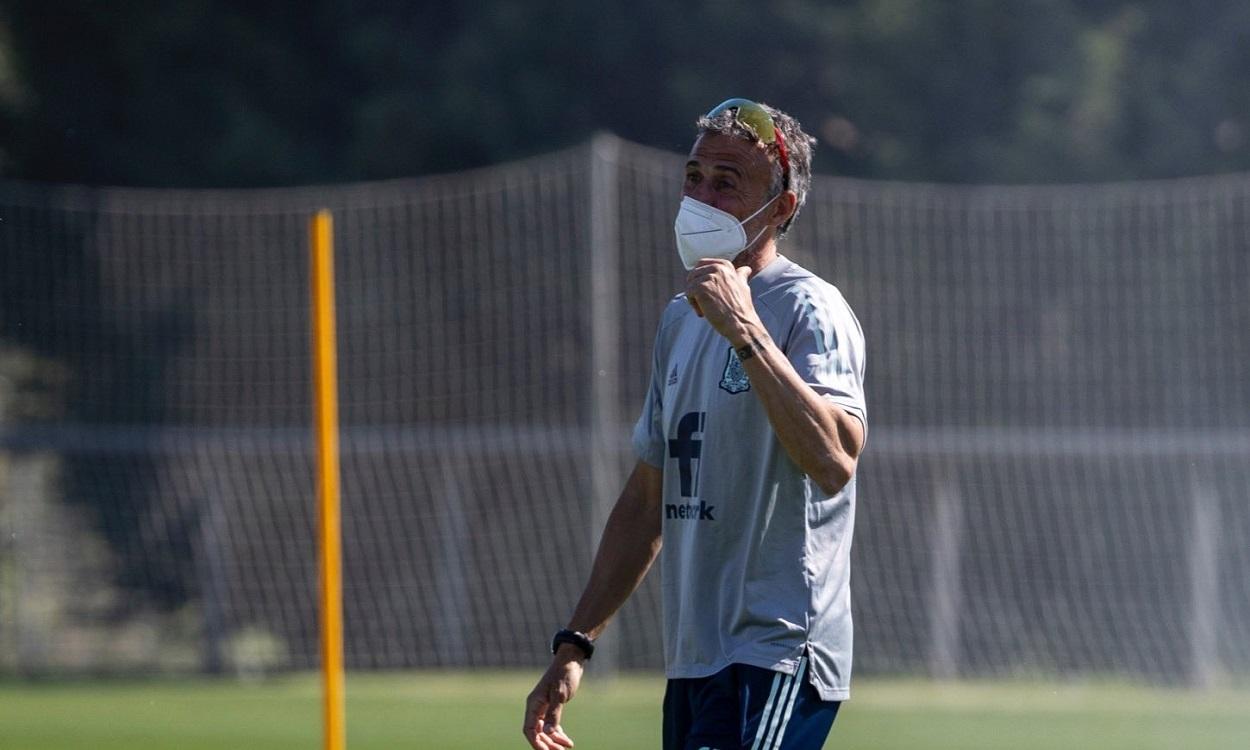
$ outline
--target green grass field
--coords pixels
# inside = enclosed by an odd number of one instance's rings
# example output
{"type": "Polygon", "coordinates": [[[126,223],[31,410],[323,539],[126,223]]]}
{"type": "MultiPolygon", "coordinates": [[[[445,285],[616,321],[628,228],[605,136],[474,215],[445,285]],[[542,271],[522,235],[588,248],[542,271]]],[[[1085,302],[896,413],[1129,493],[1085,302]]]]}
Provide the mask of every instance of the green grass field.
{"type": "MultiPolygon", "coordinates": [[[[991,748],[1077,750],[1081,748],[1132,749],[1250,748],[1250,690],[1197,691],[1153,689],[1116,684],[942,683],[862,679],[855,683],[853,701],[845,705],[828,744],[830,748],[933,750],[991,748]]],[[[221,749],[320,748],[319,684],[315,676],[296,676],[248,684],[222,680],[0,683],[0,747],[4,750],[221,749]]],[[[348,678],[348,745],[351,750],[408,748],[485,749],[526,747],[519,733],[523,699],[537,673],[416,673],[353,675],[348,678]]],[[[637,750],[657,747],[663,679],[649,675],[624,677],[610,682],[589,677],[566,716],[565,726],[581,748],[592,750],[637,750]]]]}

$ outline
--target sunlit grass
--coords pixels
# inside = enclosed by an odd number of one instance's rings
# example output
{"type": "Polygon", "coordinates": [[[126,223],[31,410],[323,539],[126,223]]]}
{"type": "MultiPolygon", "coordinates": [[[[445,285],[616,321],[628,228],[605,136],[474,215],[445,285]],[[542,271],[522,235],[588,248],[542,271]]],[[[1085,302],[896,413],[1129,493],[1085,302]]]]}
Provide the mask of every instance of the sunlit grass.
{"type": "MultiPolygon", "coordinates": [[[[1133,748],[1250,748],[1250,691],[1160,689],[1108,683],[957,682],[860,679],[834,727],[829,748],[929,749],[958,748],[1133,748]]],[[[183,750],[215,748],[279,750],[320,746],[319,683],[314,675],[300,675],[244,684],[230,680],[181,680],[0,683],[0,748],[7,750],[176,748],[183,750]]],[[[524,747],[519,731],[523,700],[538,673],[465,673],[411,672],[348,675],[349,749],[410,748],[470,749],[524,747]]],[[[565,725],[580,747],[598,750],[658,748],[663,678],[649,674],[624,676],[611,681],[588,676],[581,694],[567,711],[565,725]]]]}

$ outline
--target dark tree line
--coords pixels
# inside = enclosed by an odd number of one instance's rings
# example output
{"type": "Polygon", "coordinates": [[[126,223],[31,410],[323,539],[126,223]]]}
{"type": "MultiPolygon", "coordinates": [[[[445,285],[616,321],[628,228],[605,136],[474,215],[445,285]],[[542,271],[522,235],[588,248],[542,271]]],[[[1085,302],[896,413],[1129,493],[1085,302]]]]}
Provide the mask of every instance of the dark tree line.
{"type": "Polygon", "coordinates": [[[1210,0],[1193,3],[1053,0],[934,2],[916,0],[586,3],[578,0],[447,2],[200,0],[85,2],[6,0],[0,8],[0,175],[42,180],[161,186],[247,186],[381,178],[462,169],[567,146],[601,129],[671,150],[686,148],[694,115],[730,94],[762,98],[797,115],[822,142],[817,170],[872,177],[951,181],[1071,181],[1159,177],[1250,169],[1250,6],[1238,0],[1210,0]]]}

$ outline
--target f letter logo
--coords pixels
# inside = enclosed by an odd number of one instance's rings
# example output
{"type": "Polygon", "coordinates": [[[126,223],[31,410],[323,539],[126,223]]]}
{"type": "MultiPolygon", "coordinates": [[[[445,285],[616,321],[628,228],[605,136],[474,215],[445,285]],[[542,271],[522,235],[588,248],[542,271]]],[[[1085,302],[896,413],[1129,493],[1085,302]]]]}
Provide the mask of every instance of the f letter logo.
{"type": "Polygon", "coordinates": [[[698,497],[698,463],[701,458],[702,440],[694,437],[704,431],[706,412],[689,412],[682,416],[677,426],[677,437],[668,441],[669,457],[678,461],[681,493],[682,497],[698,497]]]}

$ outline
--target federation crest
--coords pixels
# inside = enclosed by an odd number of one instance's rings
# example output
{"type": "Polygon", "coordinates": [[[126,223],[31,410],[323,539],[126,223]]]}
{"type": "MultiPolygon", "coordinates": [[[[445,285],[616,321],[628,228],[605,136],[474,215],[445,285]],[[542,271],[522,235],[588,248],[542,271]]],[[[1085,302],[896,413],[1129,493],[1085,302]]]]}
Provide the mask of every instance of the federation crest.
{"type": "Polygon", "coordinates": [[[730,346],[725,368],[719,387],[731,394],[736,394],[748,391],[750,387],[750,382],[746,372],[734,349],[730,346]]]}

